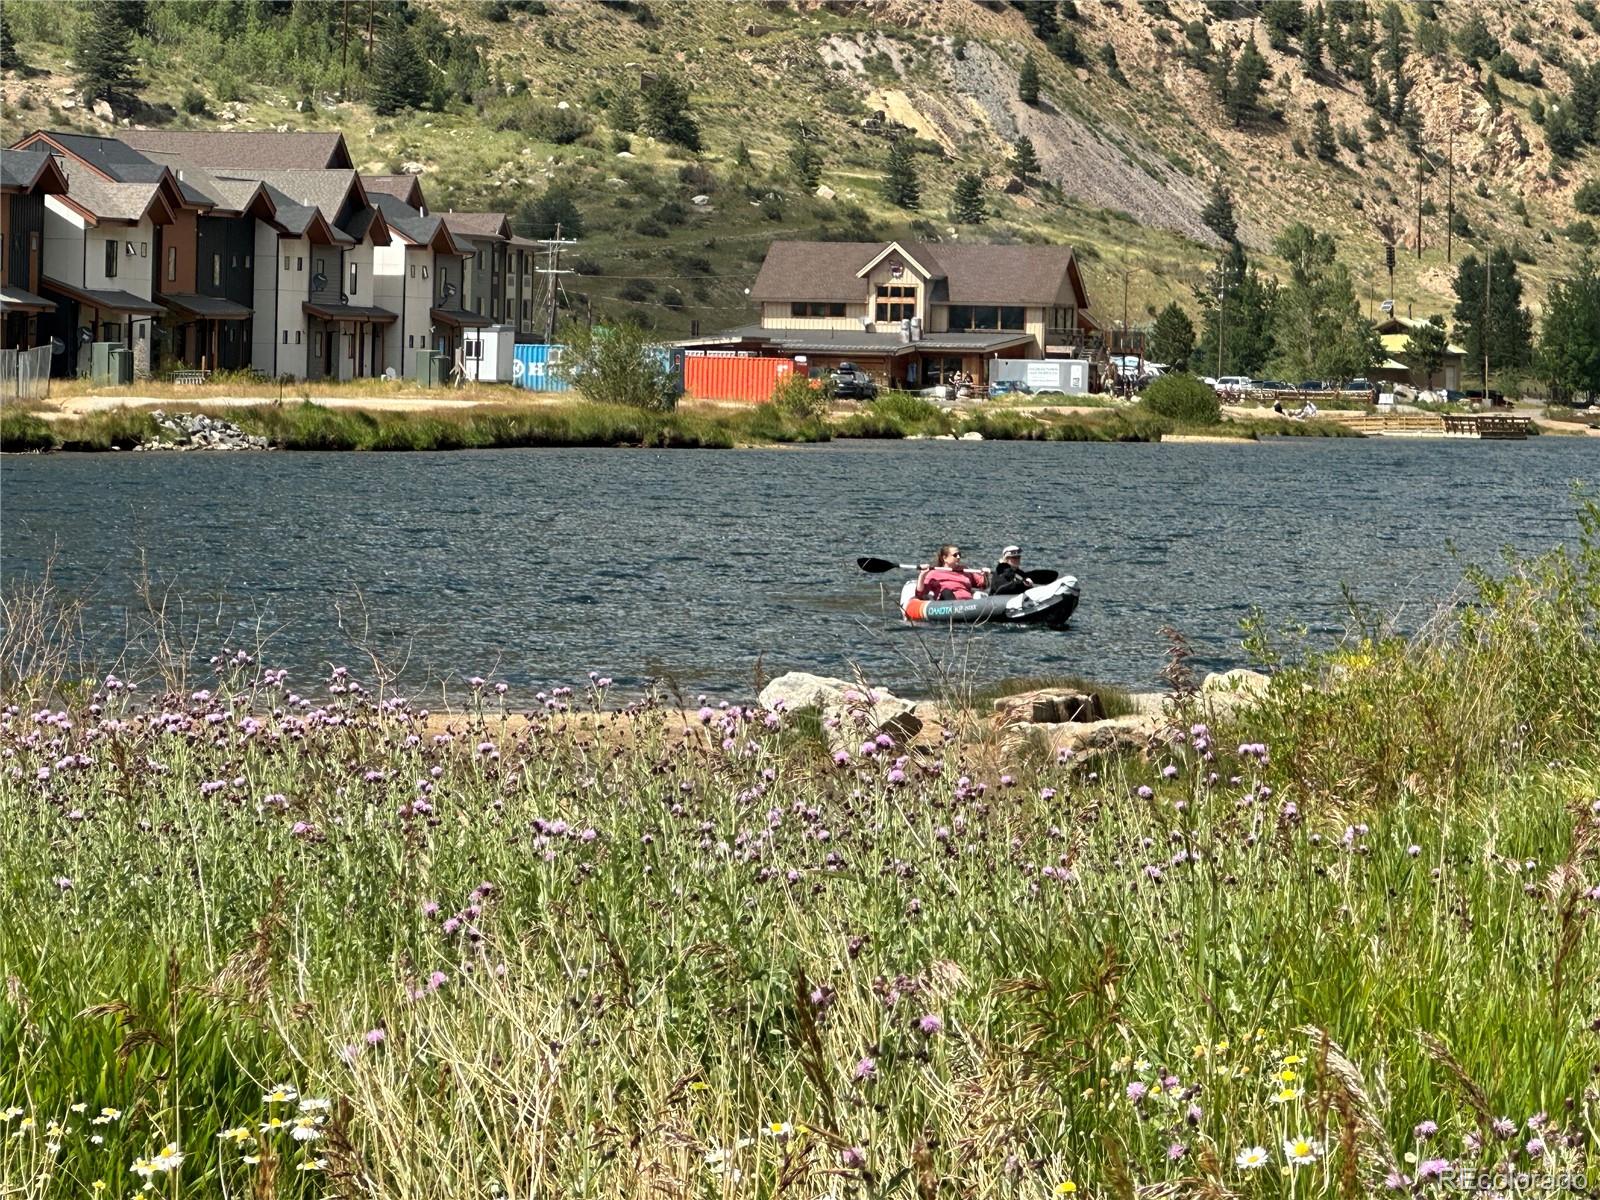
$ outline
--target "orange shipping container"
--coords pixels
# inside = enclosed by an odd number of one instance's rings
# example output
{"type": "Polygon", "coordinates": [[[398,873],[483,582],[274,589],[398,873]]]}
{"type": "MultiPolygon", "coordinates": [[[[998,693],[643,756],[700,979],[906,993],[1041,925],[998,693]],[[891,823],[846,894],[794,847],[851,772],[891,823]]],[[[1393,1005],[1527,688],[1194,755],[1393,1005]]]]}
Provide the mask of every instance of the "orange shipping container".
{"type": "Polygon", "coordinates": [[[782,358],[689,355],[684,358],[685,370],[684,384],[686,393],[694,399],[754,403],[768,403],[777,382],[794,370],[794,360],[782,358]]]}

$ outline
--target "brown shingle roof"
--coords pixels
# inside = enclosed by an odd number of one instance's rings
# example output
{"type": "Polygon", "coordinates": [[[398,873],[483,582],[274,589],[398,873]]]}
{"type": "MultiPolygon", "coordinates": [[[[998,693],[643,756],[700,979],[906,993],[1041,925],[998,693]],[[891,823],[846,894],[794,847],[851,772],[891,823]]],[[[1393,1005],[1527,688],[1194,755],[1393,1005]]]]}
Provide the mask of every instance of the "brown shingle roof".
{"type": "Polygon", "coordinates": [[[249,167],[265,169],[300,169],[349,168],[353,165],[341,132],[162,131],[146,130],[126,130],[119,133],[119,140],[139,151],[176,154],[197,165],[208,167],[249,167]]]}
{"type": "MultiPolygon", "coordinates": [[[[1069,246],[901,243],[900,247],[938,281],[936,299],[961,304],[1050,304],[1069,282],[1074,256],[1069,246]]],[[[865,293],[864,282],[856,274],[891,243],[859,243],[780,241],[772,244],[750,293],[753,300],[861,300],[865,293]]]]}
{"type": "Polygon", "coordinates": [[[476,212],[460,213],[453,212],[442,215],[451,232],[468,237],[505,239],[510,237],[509,221],[504,213],[480,213],[476,212]]]}
{"type": "Polygon", "coordinates": [[[104,179],[91,168],[71,158],[60,157],[58,163],[69,182],[67,200],[99,220],[139,221],[155,205],[158,223],[166,223],[170,219],[170,213],[161,202],[162,182],[123,183],[104,179]]]}
{"type": "Polygon", "coordinates": [[[317,208],[329,223],[335,223],[350,191],[357,181],[355,170],[278,170],[241,167],[215,170],[217,178],[260,180],[292,199],[295,203],[317,208]]]}
{"type": "Polygon", "coordinates": [[[364,186],[369,194],[383,194],[397,198],[413,209],[427,207],[419,176],[411,174],[389,175],[371,175],[363,173],[361,177],[364,186]]]}

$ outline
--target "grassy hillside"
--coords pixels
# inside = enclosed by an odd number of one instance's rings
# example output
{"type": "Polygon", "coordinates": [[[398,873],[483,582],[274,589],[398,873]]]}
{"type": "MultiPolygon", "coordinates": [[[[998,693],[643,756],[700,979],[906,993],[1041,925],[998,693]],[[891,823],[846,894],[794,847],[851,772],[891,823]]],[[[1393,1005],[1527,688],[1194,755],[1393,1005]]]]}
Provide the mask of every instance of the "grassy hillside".
{"type": "MultiPolygon", "coordinates": [[[[1268,261],[1273,234],[1294,219],[1334,231],[1367,304],[1386,295],[1382,226],[1400,239],[1395,288],[1401,312],[1448,312],[1453,303],[1445,257],[1446,158],[1454,149],[1454,202],[1471,234],[1455,240],[1456,258],[1489,238],[1517,246],[1533,303],[1582,250],[1573,192],[1600,171],[1592,144],[1567,163],[1554,158],[1535,112],[1561,102],[1600,48],[1594,9],[1583,1],[1525,9],[1461,2],[1431,17],[1407,5],[1399,76],[1385,63],[1382,5],[1339,4],[1341,39],[1367,39],[1383,93],[1408,87],[1414,134],[1378,114],[1349,66],[1308,69],[1301,36],[1274,36],[1263,13],[1232,19],[1233,4],[1094,1],[1029,8],[955,0],[807,3],[629,2],[459,3],[419,5],[440,108],[379,118],[364,101],[368,5],[354,4],[347,51],[340,5],[186,4],[181,17],[157,0],[136,43],[144,85],[126,121],[184,127],[343,129],[365,169],[420,168],[434,207],[523,209],[552,186],[571,194],[585,222],[568,296],[577,309],[624,310],[668,332],[735,324],[751,315],[745,292],[772,237],[906,237],[1070,242],[1077,246],[1102,317],[1140,324],[1171,298],[1188,303],[1219,245],[1199,217],[1214,178],[1233,189],[1244,243],[1268,261]],[[623,128],[615,101],[654,73],[686,83],[703,144],[699,154],[623,128]],[[1268,64],[1260,116],[1235,129],[1220,106],[1206,67],[1252,38],[1268,64]],[[919,212],[895,208],[880,196],[885,157],[897,125],[914,135],[923,194],[919,212]],[[991,216],[983,225],[955,226],[948,215],[955,179],[966,169],[984,173],[991,216]],[[1039,182],[1007,195],[1009,146],[1020,133],[1031,138],[1041,162],[1039,182]],[[1502,52],[1490,68],[1470,64],[1457,42],[1477,19],[1502,52]],[[821,157],[822,199],[796,177],[791,154],[802,135],[821,157]],[[1313,107],[1322,102],[1340,139],[1329,162],[1317,158],[1313,107]],[[1425,170],[1422,257],[1415,256],[1418,160],[1410,140],[1438,165],[1425,170]],[[1030,53],[1042,78],[1036,106],[1018,100],[1017,73],[1030,53]],[[1042,41],[1040,7],[1049,7],[1058,29],[1042,41]]],[[[4,9],[26,67],[5,79],[5,133],[47,125],[108,130],[72,93],[71,45],[82,7],[11,0],[4,9]]],[[[393,5],[371,5],[378,40],[393,5]]]]}

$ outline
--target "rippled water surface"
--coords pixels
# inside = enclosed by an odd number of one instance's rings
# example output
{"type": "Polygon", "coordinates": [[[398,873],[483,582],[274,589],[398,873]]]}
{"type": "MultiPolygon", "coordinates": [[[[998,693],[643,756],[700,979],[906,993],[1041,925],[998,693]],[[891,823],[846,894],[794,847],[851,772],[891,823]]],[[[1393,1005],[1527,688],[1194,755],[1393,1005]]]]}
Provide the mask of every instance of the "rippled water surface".
{"type": "Polygon", "coordinates": [[[1523,443],[1290,440],[1240,446],[862,442],[770,451],[520,450],[464,453],[12,456],[0,463],[0,553],[7,586],[55,554],[55,580],[88,600],[87,621],[97,652],[110,656],[146,627],[137,584],[143,572],[167,601],[168,625],[209,653],[266,642],[263,658],[309,690],[335,661],[365,672],[367,646],[413,685],[480,672],[520,685],[577,682],[596,669],[631,687],[667,675],[686,689],[743,697],[758,669],[845,672],[852,662],[899,690],[928,691],[940,670],[993,676],[1069,672],[1144,688],[1163,664],[1162,624],[1184,630],[1207,669],[1243,664],[1238,623],[1253,605],[1326,639],[1345,629],[1343,584],[1413,624],[1450,594],[1460,576],[1450,543],[1469,561],[1490,562],[1503,544],[1534,552],[1576,535],[1570,480],[1596,476],[1594,443],[1546,436],[1523,443]],[[1028,561],[1079,575],[1084,599],[1069,631],[1007,629],[953,638],[903,626],[879,580],[854,569],[857,554],[924,562],[944,539],[986,565],[1007,541],[1024,544],[1028,561]]]}

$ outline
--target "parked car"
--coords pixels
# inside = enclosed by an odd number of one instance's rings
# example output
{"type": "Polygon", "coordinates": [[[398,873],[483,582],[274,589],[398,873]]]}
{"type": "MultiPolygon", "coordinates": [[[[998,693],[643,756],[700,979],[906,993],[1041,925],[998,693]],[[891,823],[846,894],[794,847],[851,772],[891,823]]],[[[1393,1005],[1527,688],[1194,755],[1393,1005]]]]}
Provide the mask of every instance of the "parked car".
{"type": "MultiPolygon", "coordinates": [[[[1489,404],[1495,406],[1506,406],[1507,402],[1503,394],[1497,390],[1491,389],[1487,392],[1489,404]]],[[[1466,389],[1463,394],[1467,400],[1482,401],[1484,397],[1484,391],[1480,389],[1466,389]]]]}
{"type": "Polygon", "coordinates": [[[1286,382],[1275,380],[1254,380],[1252,386],[1253,390],[1268,393],[1291,390],[1286,382]]]}
{"type": "Polygon", "coordinates": [[[1328,388],[1325,382],[1320,380],[1306,380],[1299,383],[1295,390],[1311,392],[1326,391],[1328,388]]]}
{"type": "Polygon", "coordinates": [[[828,378],[832,381],[835,397],[842,399],[865,400],[870,401],[876,397],[878,390],[877,385],[866,372],[849,362],[842,362],[828,374],[828,378]]]}
{"type": "Polygon", "coordinates": [[[1033,395],[1033,389],[1021,381],[1013,380],[1004,380],[990,383],[988,387],[988,393],[991,398],[1020,395],[1033,395]]]}
{"type": "Polygon", "coordinates": [[[1252,382],[1247,376],[1222,376],[1215,381],[1215,387],[1220,393],[1229,394],[1241,394],[1252,389],[1252,382]]]}

